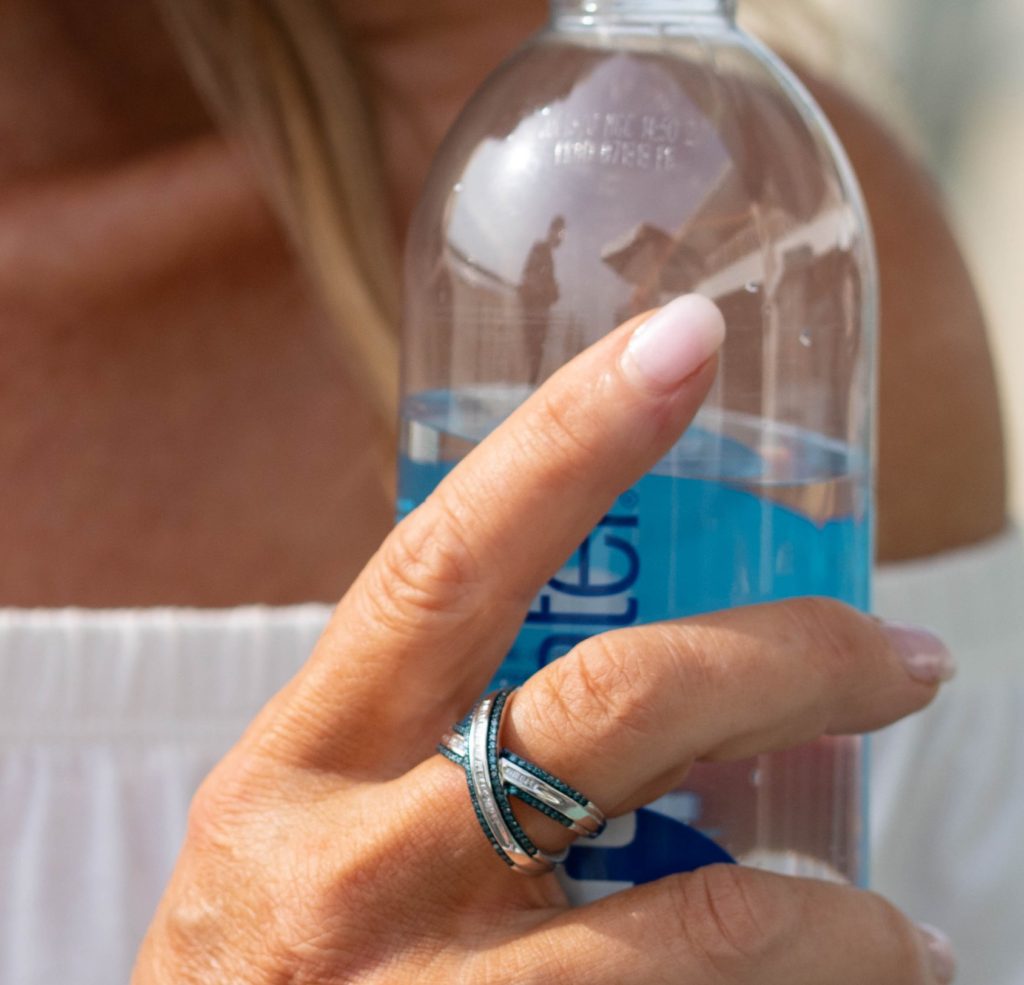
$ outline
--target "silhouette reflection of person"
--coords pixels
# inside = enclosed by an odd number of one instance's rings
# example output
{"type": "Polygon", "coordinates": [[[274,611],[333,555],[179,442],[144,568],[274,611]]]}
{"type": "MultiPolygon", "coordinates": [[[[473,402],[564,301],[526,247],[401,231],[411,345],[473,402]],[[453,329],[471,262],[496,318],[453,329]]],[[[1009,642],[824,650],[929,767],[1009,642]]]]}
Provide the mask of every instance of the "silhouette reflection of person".
{"type": "Polygon", "coordinates": [[[552,219],[545,238],[534,243],[529,252],[517,288],[517,295],[521,304],[522,335],[530,382],[538,382],[544,350],[544,345],[550,324],[551,310],[559,298],[560,294],[554,268],[554,251],[563,243],[566,221],[563,216],[559,215],[552,219]]]}

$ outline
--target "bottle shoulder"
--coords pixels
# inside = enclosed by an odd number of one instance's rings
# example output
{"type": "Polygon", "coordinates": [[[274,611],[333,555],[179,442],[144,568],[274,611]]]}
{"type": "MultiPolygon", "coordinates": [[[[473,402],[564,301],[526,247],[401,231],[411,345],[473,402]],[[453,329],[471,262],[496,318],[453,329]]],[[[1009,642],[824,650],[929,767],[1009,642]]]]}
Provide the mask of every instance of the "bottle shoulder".
{"type": "Polygon", "coordinates": [[[753,203],[771,197],[787,211],[805,219],[821,210],[823,199],[856,201],[857,193],[852,174],[825,118],[806,88],[780,61],[740,32],[708,38],[632,39],[628,45],[600,44],[568,34],[546,31],[512,55],[469,102],[445,140],[426,185],[425,208],[450,212],[458,203],[443,201],[453,190],[463,197],[501,198],[514,205],[518,196],[535,196],[540,184],[560,195],[563,185],[599,182],[636,196],[680,202],[719,184],[731,184],[731,197],[753,203]]]}

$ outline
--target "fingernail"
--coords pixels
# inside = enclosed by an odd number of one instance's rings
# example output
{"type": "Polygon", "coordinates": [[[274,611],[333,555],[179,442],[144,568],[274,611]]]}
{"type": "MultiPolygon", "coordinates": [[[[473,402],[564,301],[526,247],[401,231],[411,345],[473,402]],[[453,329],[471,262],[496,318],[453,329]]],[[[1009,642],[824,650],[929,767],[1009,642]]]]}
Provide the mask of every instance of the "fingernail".
{"type": "Polygon", "coordinates": [[[712,301],[701,295],[692,294],[679,297],[664,306],[635,330],[621,359],[622,370],[638,385],[648,389],[665,390],[670,389],[694,373],[721,347],[725,334],[725,322],[720,310],[712,301]]]}
{"type": "Polygon", "coordinates": [[[909,674],[914,680],[927,684],[933,684],[949,681],[956,674],[956,662],[949,650],[941,640],[932,633],[922,628],[894,622],[884,622],[883,627],[901,658],[909,674]]]}
{"type": "Polygon", "coordinates": [[[953,982],[956,976],[957,964],[955,953],[950,940],[943,932],[927,924],[918,924],[919,929],[925,941],[934,977],[942,985],[948,985],[953,982]]]}

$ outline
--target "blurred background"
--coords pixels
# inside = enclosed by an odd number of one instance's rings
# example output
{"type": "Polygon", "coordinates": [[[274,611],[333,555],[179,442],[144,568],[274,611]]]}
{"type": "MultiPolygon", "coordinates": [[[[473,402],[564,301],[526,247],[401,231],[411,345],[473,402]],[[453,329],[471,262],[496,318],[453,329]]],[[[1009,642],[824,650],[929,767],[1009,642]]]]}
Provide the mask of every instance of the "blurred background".
{"type": "Polygon", "coordinates": [[[791,17],[776,21],[780,0],[769,5],[775,26],[770,35],[755,11],[745,10],[740,0],[741,20],[781,50],[793,50],[826,75],[842,79],[911,143],[939,183],[980,293],[990,327],[1007,424],[1012,476],[1012,504],[1018,520],[1024,520],[1024,305],[1024,179],[1024,0],[792,0],[791,17]]]}

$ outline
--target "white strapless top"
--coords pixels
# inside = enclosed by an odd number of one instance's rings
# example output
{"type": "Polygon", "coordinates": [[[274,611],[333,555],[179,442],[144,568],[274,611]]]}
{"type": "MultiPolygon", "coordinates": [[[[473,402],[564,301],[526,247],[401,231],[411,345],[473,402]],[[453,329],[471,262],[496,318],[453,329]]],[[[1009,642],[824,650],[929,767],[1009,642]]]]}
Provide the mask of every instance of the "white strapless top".
{"type": "MultiPolygon", "coordinates": [[[[148,924],[183,837],[187,807],[195,787],[267,699],[300,667],[329,617],[328,605],[277,608],[93,610],[0,610],[0,985],[111,985],[128,980],[134,952],[148,924]]],[[[1024,985],[1024,541],[1015,530],[988,543],[933,559],[887,567],[876,580],[876,609],[881,615],[934,628],[953,647],[962,673],[930,710],[879,735],[872,747],[873,884],[916,918],[946,929],[959,948],[965,985],[1024,985]]]]}

